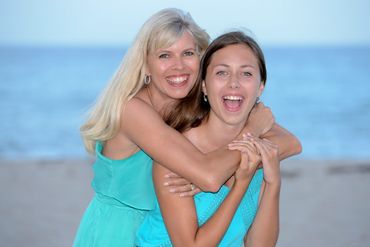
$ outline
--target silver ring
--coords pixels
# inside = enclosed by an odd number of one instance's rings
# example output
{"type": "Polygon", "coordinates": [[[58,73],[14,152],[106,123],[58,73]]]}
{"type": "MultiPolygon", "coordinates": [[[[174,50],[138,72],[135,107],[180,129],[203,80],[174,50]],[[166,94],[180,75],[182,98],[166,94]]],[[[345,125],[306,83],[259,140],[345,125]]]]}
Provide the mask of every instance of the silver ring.
{"type": "Polygon", "coordinates": [[[194,184],[191,183],[190,186],[191,184],[191,190],[194,190],[195,188],[194,184]]]}

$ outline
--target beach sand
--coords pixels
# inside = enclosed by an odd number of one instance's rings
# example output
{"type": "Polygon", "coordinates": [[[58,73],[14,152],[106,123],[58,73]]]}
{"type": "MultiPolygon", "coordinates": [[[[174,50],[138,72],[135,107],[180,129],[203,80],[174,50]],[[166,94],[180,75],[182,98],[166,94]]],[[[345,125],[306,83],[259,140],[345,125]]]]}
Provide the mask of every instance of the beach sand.
{"type": "MultiPolygon", "coordinates": [[[[340,161],[313,161],[292,159],[282,162],[282,170],[283,182],[281,194],[281,226],[278,247],[370,247],[370,162],[340,161]]],[[[74,235],[82,215],[93,194],[90,184],[92,176],[91,160],[36,160],[10,161],[0,160],[0,240],[1,246],[11,247],[28,246],[47,247],[72,246],[74,235]]]]}

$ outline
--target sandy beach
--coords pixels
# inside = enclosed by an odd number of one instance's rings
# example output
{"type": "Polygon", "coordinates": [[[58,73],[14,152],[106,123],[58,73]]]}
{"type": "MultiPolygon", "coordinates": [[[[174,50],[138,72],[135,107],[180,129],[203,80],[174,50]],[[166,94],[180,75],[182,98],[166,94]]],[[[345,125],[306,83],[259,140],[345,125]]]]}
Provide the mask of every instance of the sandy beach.
{"type": "MultiPolygon", "coordinates": [[[[291,159],[282,163],[282,169],[283,183],[281,195],[281,227],[278,247],[370,247],[370,162],[342,161],[314,161],[291,159]]],[[[1,217],[0,226],[0,240],[1,246],[11,247],[28,246],[47,247],[54,246],[59,247],[72,245],[73,238],[84,210],[93,194],[90,183],[92,177],[91,160],[35,160],[13,161],[0,160],[0,213],[1,217]]]]}

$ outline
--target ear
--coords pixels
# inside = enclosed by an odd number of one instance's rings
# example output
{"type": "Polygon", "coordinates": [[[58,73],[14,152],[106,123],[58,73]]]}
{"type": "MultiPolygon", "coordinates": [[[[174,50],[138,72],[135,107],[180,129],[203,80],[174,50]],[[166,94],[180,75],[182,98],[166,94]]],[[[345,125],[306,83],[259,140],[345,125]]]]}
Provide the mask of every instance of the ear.
{"type": "Polygon", "coordinates": [[[258,90],[258,96],[259,98],[262,94],[265,86],[264,83],[261,82],[258,90]]]}
{"type": "Polygon", "coordinates": [[[202,84],[202,92],[205,93],[203,94],[207,96],[207,92],[205,82],[203,79],[202,84]]]}

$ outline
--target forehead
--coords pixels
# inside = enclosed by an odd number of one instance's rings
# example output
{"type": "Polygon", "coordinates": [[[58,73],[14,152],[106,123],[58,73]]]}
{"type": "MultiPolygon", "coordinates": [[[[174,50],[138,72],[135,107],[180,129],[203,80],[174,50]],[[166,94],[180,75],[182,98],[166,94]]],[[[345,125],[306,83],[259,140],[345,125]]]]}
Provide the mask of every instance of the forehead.
{"type": "Polygon", "coordinates": [[[153,53],[157,52],[161,50],[178,50],[191,49],[195,49],[196,47],[195,40],[191,33],[190,33],[186,30],[179,34],[173,34],[167,33],[160,36],[162,37],[158,37],[156,41],[154,41],[149,52],[153,53]]]}
{"type": "Polygon", "coordinates": [[[256,56],[251,49],[251,48],[246,45],[242,44],[232,44],[234,45],[229,45],[225,47],[218,50],[212,55],[210,65],[216,65],[221,63],[224,64],[232,64],[237,63],[241,65],[254,65],[258,64],[257,58],[256,56]]]}

